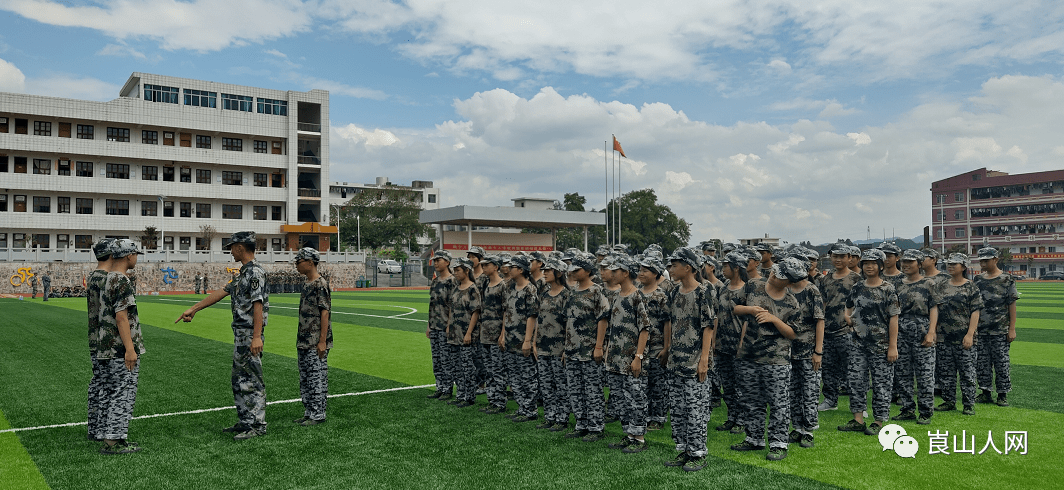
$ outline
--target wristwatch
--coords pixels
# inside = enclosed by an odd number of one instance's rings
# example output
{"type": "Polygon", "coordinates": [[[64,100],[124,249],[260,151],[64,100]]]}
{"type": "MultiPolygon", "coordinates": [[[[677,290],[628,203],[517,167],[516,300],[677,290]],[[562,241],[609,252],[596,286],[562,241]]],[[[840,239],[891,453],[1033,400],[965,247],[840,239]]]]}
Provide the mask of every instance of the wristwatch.
{"type": "Polygon", "coordinates": [[[641,353],[635,355],[636,358],[642,360],[644,359],[644,355],[641,353]]]}

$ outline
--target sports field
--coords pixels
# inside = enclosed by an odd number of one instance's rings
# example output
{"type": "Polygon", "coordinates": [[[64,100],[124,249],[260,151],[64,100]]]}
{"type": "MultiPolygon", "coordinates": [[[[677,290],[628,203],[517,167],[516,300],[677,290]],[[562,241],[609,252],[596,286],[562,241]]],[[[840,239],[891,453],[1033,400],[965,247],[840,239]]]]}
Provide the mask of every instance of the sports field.
{"type": "Polygon", "coordinates": [[[921,446],[915,459],[882,450],[877,438],[834,430],[849,418],[844,398],[838,411],[822,413],[814,449],[792,446],[784,462],[766,462],[763,452],[736,453],[727,448],[742,437],[711,430],[724,420],[724,407],[712,412],[709,435],[710,464],[704,471],[688,474],[660,463],[675,456],[667,429],[649,434],[651,449],[631,456],[605,447],[622,433],[618,422],[607,426],[607,441],[590,444],[505,419],[427,399],[428,389],[414,387],[432,383],[429,347],[424,334],[427,306],[427,291],[338,292],[333,295],[335,346],[330,355],[330,394],[329,404],[327,424],[303,428],[291,422],[302,415],[294,348],[298,294],[272,294],[263,361],[269,402],[267,436],[237,443],[219,430],[235,422],[230,385],[232,338],[228,300],[197,314],[194,323],[172,323],[199,296],[141,296],[138,300],[147,352],[142,358],[138,398],[129,437],[146,449],[135,455],[102,456],[85,437],[86,389],[90,375],[83,298],[24,301],[0,298],[0,488],[579,488],[934,488],[1037,488],[1056,485],[1064,449],[1064,284],[1020,283],[1018,341],[1012,347],[1013,406],[977,405],[975,416],[938,412],[927,427],[908,421],[900,424],[921,446]],[[1028,431],[1026,453],[990,448],[978,455],[991,431],[995,448],[1006,450],[1005,431],[1028,431]],[[929,454],[929,431],[949,431],[948,454],[929,454]],[[961,434],[974,438],[974,454],[956,453],[954,446],[965,449],[961,434]]]}

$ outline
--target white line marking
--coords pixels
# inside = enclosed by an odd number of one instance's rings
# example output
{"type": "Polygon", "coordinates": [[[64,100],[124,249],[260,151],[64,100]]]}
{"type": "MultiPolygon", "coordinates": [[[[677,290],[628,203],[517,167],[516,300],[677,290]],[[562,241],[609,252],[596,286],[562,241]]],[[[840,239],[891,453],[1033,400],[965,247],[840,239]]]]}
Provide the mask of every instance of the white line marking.
{"type": "MultiPolygon", "coordinates": [[[[203,409],[168,413],[144,415],[133,417],[132,420],[137,420],[173,416],[205,413],[235,409],[235,406],[228,406],[203,409]]],[[[394,388],[328,395],[328,398],[334,398],[400,391],[433,387],[434,383],[429,385],[407,386],[394,388]]],[[[18,428],[13,428],[0,430],[0,434],[56,428],[83,426],[87,425],[87,421],[70,423],[18,428]]],[[[283,404],[301,402],[300,398],[295,399],[279,400],[267,402],[267,405],[283,404]]]]}
{"type": "MultiPolygon", "coordinates": [[[[409,321],[427,322],[427,320],[423,320],[406,318],[402,318],[401,316],[413,313],[417,311],[415,308],[414,311],[402,314],[398,316],[388,316],[368,314],[334,311],[329,314],[339,314],[364,316],[387,319],[393,319],[409,321]]],[[[190,303],[195,303],[197,301],[172,299],[158,298],[159,301],[179,302],[190,303]]],[[[298,307],[291,307],[272,305],[271,304],[270,309],[276,308],[298,310],[298,307]]],[[[375,305],[378,306],[390,306],[388,305],[375,305]]],[[[402,307],[406,309],[410,307],[402,307]]]]}

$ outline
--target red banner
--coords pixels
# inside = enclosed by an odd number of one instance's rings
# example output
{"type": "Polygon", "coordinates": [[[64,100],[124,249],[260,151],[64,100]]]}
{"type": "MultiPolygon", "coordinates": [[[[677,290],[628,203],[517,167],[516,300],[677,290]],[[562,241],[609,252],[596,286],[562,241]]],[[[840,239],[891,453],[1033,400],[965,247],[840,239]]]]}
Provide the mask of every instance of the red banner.
{"type": "MultiPolygon", "coordinates": [[[[550,246],[513,245],[474,245],[479,246],[487,252],[511,252],[524,251],[528,252],[533,251],[549,252],[555,250],[550,246]]],[[[468,246],[465,244],[445,244],[443,249],[450,250],[468,250],[468,246]]]]}
{"type": "Polygon", "coordinates": [[[1019,253],[1011,255],[1014,260],[1019,259],[1024,259],[1024,260],[1032,258],[1035,259],[1064,259],[1064,253],[1019,253]]]}

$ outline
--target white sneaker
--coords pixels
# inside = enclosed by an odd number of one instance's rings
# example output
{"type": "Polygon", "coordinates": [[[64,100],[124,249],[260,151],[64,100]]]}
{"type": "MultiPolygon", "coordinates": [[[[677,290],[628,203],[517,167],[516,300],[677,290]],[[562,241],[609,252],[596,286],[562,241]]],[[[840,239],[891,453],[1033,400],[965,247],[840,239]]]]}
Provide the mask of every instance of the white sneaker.
{"type": "Polygon", "coordinates": [[[818,405],[817,410],[820,411],[833,411],[838,409],[837,402],[833,404],[826,400],[818,405]]]}

